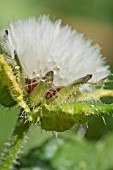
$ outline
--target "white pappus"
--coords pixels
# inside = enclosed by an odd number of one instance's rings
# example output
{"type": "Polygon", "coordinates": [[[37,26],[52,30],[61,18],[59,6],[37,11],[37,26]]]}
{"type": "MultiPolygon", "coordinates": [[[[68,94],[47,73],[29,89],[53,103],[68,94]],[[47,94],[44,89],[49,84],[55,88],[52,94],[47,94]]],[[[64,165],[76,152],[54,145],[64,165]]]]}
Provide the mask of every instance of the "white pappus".
{"type": "Polygon", "coordinates": [[[50,70],[54,71],[54,78],[53,82],[54,86],[66,86],[70,84],[74,81],[79,79],[87,75],[92,75],[91,82],[97,82],[110,74],[109,66],[105,64],[105,60],[102,56],[100,52],[100,47],[97,45],[93,45],[91,40],[87,40],[82,33],[77,32],[76,30],[72,30],[68,25],[64,26],[61,25],[61,20],[56,20],[58,21],[52,22],[47,16],[43,16],[38,19],[32,18],[21,20],[18,21],[9,25],[9,27],[1,32],[1,37],[2,39],[1,44],[4,50],[14,59],[15,50],[19,60],[22,67],[23,76],[28,79],[33,79],[37,77],[39,78],[45,76],[50,70]],[[5,35],[5,41],[3,40],[5,35]]]}

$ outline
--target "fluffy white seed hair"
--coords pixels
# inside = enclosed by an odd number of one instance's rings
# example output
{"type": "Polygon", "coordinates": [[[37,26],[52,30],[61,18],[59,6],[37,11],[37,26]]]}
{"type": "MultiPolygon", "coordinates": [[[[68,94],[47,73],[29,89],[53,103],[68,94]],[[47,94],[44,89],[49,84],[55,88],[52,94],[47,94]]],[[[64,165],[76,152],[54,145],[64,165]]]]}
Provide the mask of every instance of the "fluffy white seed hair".
{"type": "MultiPolygon", "coordinates": [[[[60,86],[67,85],[78,79],[92,73],[92,82],[96,82],[104,78],[110,74],[110,72],[107,65],[105,65],[105,61],[100,53],[100,49],[98,45],[92,45],[92,40],[86,40],[83,34],[71,29],[69,26],[61,26],[61,20],[56,20],[58,21],[52,22],[47,16],[43,16],[38,19],[32,18],[27,19],[23,20],[20,20],[16,22],[9,25],[7,34],[7,40],[2,40],[2,45],[5,51],[14,59],[14,51],[16,50],[19,59],[23,70],[24,76],[27,78],[32,79],[36,77],[44,76],[48,71],[54,70],[55,72],[54,78],[54,82],[53,82],[55,86],[60,86]]],[[[4,36],[5,30],[1,34],[2,38],[4,36]]]]}

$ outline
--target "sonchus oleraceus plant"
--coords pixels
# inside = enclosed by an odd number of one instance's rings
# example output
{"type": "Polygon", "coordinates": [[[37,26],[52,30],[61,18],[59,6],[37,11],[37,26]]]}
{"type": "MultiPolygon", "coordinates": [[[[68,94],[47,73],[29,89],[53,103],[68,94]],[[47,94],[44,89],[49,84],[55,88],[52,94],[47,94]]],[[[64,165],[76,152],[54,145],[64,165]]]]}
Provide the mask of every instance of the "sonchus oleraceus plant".
{"type": "Polygon", "coordinates": [[[64,26],[61,25],[61,19],[53,22],[46,16],[42,16],[38,19],[32,18],[22,20],[12,23],[5,29],[0,31],[0,42],[1,46],[0,63],[0,104],[6,107],[10,107],[17,105],[21,108],[21,112],[18,118],[17,123],[8,146],[1,155],[0,170],[8,170],[12,168],[14,163],[20,152],[29,128],[31,124],[37,124],[43,129],[50,131],[61,132],[71,129],[76,124],[81,124],[87,122],[89,118],[95,115],[113,113],[113,104],[103,104],[100,100],[101,97],[109,96],[113,96],[113,91],[102,88],[103,83],[108,80],[108,76],[111,74],[108,65],[106,65],[105,61],[100,52],[100,47],[97,45],[93,45],[91,40],[86,39],[83,34],[71,29],[68,25],[64,26]]]}

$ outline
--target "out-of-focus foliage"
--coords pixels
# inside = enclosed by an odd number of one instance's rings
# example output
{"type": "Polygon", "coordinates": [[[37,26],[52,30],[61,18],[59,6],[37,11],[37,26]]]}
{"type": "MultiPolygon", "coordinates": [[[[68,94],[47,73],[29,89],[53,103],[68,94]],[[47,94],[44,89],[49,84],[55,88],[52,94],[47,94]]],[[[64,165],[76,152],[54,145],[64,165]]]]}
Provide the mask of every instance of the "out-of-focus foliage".
{"type": "Polygon", "coordinates": [[[77,136],[72,135],[65,138],[52,138],[46,141],[38,147],[34,148],[25,156],[21,159],[21,167],[19,167],[19,170],[31,170],[35,169],[40,170],[109,170],[113,169],[113,142],[113,135],[106,136],[102,141],[96,143],[92,143],[87,141],[83,138],[81,138],[77,136]]]}
{"type": "Polygon", "coordinates": [[[0,13],[2,14],[0,17],[3,21],[3,14],[10,17],[10,16],[14,16],[14,14],[16,14],[14,19],[18,17],[19,15],[22,16],[35,15],[35,16],[41,14],[45,13],[50,14],[48,13],[54,14],[58,14],[59,12],[59,15],[62,14],[62,16],[74,15],[83,17],[92,18],[96,20],[111,22],[113,23],[113,1],[111,0],[78,0],[80,1],[74,0],[57,0],[59,1],[47,0],[24,0],[16,1],[12,0],[9,2],[5,0],[1,0],[0,3],[1,4],[0,6],[2,7],[0,13]],[[10,4],[10,9],[9,7],[10,4]],[[5,9],[5,14],[4,12],[5,9]],[[9,12],[10,10],[10,14],[9,12]]]}
{"type": "Polygon", "coordinates": [[[76,1],[70,0],[61,0],[60,2],[51,0],[46,0],[46,2],[43,0],[41,2],[41,6],[44,5],[46,6],[46,8],[52,9],[56,12],[59,12],[66,15],[76,15],[84,17],[92,18],[98,20],[104,21],[111,22],[113,23],[113,1],[111,0],[79,0],[80,1],[74,0],[76,1]]]}

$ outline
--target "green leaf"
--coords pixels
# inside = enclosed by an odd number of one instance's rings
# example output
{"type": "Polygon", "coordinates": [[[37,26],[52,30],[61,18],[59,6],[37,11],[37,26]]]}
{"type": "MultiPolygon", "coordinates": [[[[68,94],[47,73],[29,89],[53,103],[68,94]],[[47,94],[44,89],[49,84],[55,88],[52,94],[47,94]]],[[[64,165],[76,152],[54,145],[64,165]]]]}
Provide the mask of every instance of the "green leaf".
{"type": "Polygon", "coordinates": [[[11,96],[7,87],[6,86],[2,87],[0,85],[0,104],[6,107],[10,107],[14,106],[16,102],[15,102],[11,96]]]}
{"type": "Polygon", "coordinates": [[[40,120],[40,124],[43,129],[51,131],[55,131],[60,132],[71,129],[74,124],[81,124],[86,122],[90,119],[88,118],[99,115],[108,114],[112,114],[113,112],[113,104],[109,105],[111,104],[96,103],[82,102],[77,102],[73,103],[69,103],[63,104],[59,106],[51,105],[46,105],[46,104],[36,113],[38,117],[40,114],[41,119],[40,120]]]}

